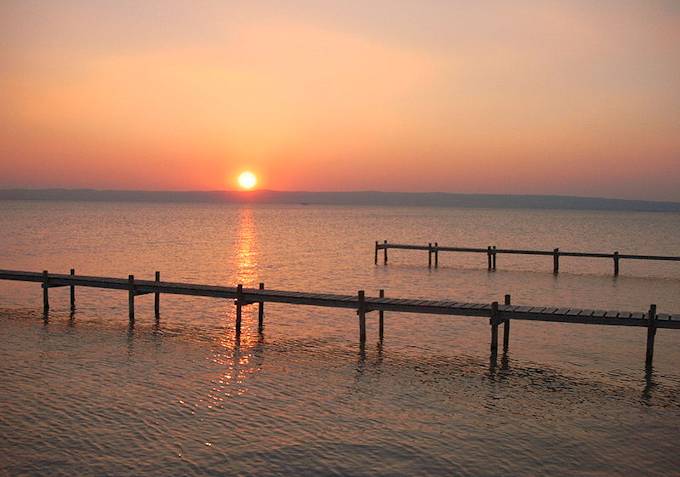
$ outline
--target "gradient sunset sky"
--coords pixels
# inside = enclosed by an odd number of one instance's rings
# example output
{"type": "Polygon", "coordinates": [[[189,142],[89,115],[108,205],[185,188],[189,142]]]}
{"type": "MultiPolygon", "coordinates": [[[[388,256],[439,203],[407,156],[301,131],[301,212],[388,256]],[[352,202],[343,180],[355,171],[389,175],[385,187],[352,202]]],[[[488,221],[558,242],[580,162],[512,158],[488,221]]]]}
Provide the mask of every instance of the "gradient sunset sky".
{"type": "Polygon", "coordinates": [[[245,2],[209,1],[57,1],[1,0],[0,5],[0,188],[31,187],[210,190],[235,188],[238,172],[248,169],[259,175],[259,187],[280,190],[360,190],[562,194],[680,201],[680,1],[493,1],[467,2],[420,0],[245,2]]]}

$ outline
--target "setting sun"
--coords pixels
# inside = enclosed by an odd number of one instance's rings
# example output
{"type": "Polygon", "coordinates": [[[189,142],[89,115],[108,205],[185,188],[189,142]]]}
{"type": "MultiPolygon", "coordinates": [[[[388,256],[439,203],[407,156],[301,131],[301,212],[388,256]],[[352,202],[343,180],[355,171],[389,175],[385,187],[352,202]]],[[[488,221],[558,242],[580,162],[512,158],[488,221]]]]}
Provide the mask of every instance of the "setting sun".
{"type": "Polygon", "coordinates": [[[253,189],[257,183],[257,177],[253,173],[249,171],[245,171],[240,174],[238,178],[238,183],[241,188],[247,190],[253,189]]]}

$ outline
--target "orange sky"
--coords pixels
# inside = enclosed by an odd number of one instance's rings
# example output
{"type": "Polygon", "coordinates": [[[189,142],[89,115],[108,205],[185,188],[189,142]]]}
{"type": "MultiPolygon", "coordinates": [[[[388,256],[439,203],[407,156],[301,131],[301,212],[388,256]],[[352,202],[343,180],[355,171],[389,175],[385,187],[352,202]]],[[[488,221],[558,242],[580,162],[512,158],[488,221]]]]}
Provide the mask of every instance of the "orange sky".
{"type": "Polygon", "coordinates": [[[680,9],[674,1],[557,1],[553,2],[353,1],[234,2],[210,1],[2,1],[0,11],[0,187],[82,187],[128,189],[231,189],[239,172],[248,168],[259,175],[259,187],[281,190],[379,190],[566,194],[680,201],[680,9]]]}

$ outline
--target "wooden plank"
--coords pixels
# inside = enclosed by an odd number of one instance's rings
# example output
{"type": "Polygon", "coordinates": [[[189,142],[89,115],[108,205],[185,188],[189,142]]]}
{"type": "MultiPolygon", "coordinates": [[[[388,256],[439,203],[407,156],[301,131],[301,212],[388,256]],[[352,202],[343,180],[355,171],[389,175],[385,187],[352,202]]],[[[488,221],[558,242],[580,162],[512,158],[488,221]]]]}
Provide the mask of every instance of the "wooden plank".
{"type": "Polygon", "coordinates": [[[631,313],[631,318],[636,319],[643,319],[645,318],[645,314],[640,312],[635,312],[631,313]]]}
{"type": "Polygon", "coordinates": [[[592,317],[604,317],[606,313],[606,311],[600,310],[593,310],[592,317]]]}
{"type": "Polygon", "coordinates": [[[606,311],[605,316],[605,317],[610,318],[614,318],[618,317],[619,313],[616,311],[606,311]]]}
{"type": "Polygon", "coordinates": [[[571,309],[565,314],[568,316],[579,316],[582,312],[584,310],[580,309],[571,309]]]}
{"type": "Polygon", "coordinates": [[[528,311],[531,313],[541,313],[547,308],[543,307],[533,307],[528,311]]]}

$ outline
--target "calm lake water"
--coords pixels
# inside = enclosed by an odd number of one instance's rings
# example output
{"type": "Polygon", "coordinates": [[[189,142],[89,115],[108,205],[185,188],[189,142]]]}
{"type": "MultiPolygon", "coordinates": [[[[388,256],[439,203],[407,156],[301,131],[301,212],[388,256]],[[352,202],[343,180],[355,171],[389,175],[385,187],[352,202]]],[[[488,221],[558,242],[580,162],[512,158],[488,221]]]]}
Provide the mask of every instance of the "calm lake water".
{"type": "MultiPolygon", "coordinates": [[[[15,475],[435,475],[678,475],[680,467],[680,331],[658,330],[653,372],[644,372],[645,329],[525,322],[513,323],[509,354],[495,367],[490,365],[488,319],[386,313],[384,345],[377,345],[376,316],[369,315],[367,349],[359,350],[356,315],[352,311],[267,304],[264,335],[258,335],[256,308],[246,308],[242,336],[234,336],[234,303],[210,299],[161,296],[161,322],[155,323],[152,296],[138,297],[135,326],[128,326],[126,292],[77,288],[77,312],[69,315],[67,288],[50,290],[51,312],[43,321],[40,285],[0,282],[0,474],[15,475]]],[[[562,258],[560,275],[553,276],[551,257],[498,256],[498,271],[487,272],[485,255],[441,253],[439,269],[427,269],[427,252],[391,251],[389,266],[373,265],[374,240],[465,245],[679,255],[680,251],[680,215],[659,213],[366,207],[236,206],[205,204],[63,203],[0,201],[0,268],[60,272],[127,277],[151,278],[157,269],[165,280],[252,286],[263,280],[269,288],[350,293],[364,288],[370,296],[383,287],[389,296],[492,302],[511,292],[514,303],[644,311],[654,302],[661,312],[680,312],[680,264],[622,261],[621,276],[614,278],[609,260],[562,258]]]]}

